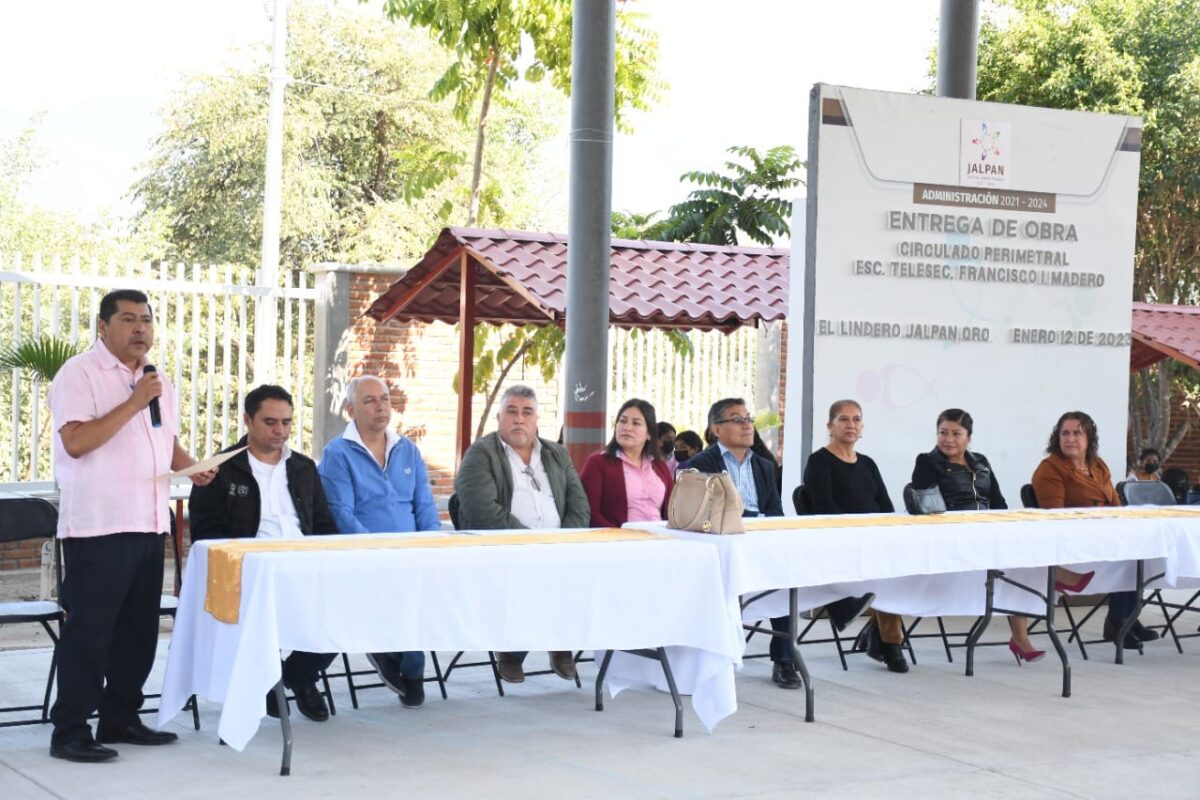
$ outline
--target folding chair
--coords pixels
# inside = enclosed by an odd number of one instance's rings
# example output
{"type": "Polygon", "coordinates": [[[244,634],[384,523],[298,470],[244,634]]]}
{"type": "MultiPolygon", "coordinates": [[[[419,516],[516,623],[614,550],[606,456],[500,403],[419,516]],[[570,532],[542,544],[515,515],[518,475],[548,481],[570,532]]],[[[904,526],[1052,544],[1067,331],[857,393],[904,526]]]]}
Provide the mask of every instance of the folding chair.
{"type": "MultiPolygon", "coordinates": [[[[1121,488],[1122,501],[1128,505],[1154,505],[1165,506],[1179,503],[1180,488],[1164,481],[1146,481],[1124,482],[1121,488]]],[[[1200,637],[1200,631],[1192,633],[1178,633],[1175,624],[1183,613],[1199,611],[1194,604],[1200,596],[1200,591],[1195,592],[1184,604],[1165,600],[1160,589],[1155,589],[1145,601],[1145,605],[1154,604],[1162,611],[1164,622],[1160,627],[1164,635],[1169,633],[1179,653],[1183,653],[1180,639],[1200,637]]],[[[1183,483],[1186,490],[1186,473],[1184,473],[1183,483]]],[[[1167,472],[1182,472],[1182,470],[1168,470],[1167,472]]]]}
{"type": "MultiPolygon", "coordinates": [[[[54,505],[44,499],[24,497],[0,497],[0,542],[12,542],[55,539],[58,513],[54,505]]],[[[39,623],[56,646],[65,614],[59,603],[53,600],[0,602],[0,624],[39,623]]],[[[51,657],[42,704],[0,708],[0,714],[12,714],[28,711],[40,711],[39,717],[0,722],[0,727],[47,723],[49,718],[50,697],[57,666],[56,647],[51,657]]],[[[61,579],[55,585],[61,590],[61,579]]]]}
{"type": "MultiPolygon", "coordinates": [[[[1119,498],[1124,505],[1176,505],[1175,495],[1168,485],[1160,481],[1120,481],[1115,487],[1119,498]]],[[[1071,631],[1067,642],[1074,640],[1079,648],[1083,659],[1088,660],[1086,644],[1106,644],[1106,639],[1083,640],[1081,628],[1108,602],[1109,595],[1105,594],[1078,622],[1074,618],[1070,605],[1065,597],[1060,599],[1067,616],[1071,631]]],[[[1173,628],[1173,620],[1166,611],[1169,606],[1162,597],[1160,590],[1155,590],[1142,606],[1152,602],[1157,602],[1167,621],[1163,627],[1175,635],[1173,628]]],[[[1140,642],[1137,649],[1139,654],[1144,654],[1144,648],[1140,642]]],[[[1176,638],[1175,643],[1178,650],[1182,653],[1181,646],[1176,638]]],[[[1139,581],[1141,574],[1141,562],[1138,563],[1139,581]]]]}
{"type": "MultiPolygon", "coordinates": [[[[494,651],[487,651],[488,660],[462,662],[465,651],[458,651],[453,657],[448,665],[444,674],[440,676],[439,682],[442,686],[442,692],[445,697],[444,681],[448,680],[455,669],[471,667],[490,666],[499,696],[504,697],[505,693],[498,669],[494,651]]],[[[456,494],[451,494],[447,504],[447,508],[454,530],[461,530],[460,521],[460,502],[456,494]]],[[[527,677],[533,677],[554,674],[551,669],[528,671],[524,673],[527,677]]],[[[577,651],[574,657],[576,664],[594,659],[584,659],[582,651],[577,651]]],[[[582,681],[576,672],[575,683],[577,688],[582,688],[582,681]]],[[[437,664],[436,654],[433,654],[435,669],[437,664]]]]}
{"type": "MultiPolygon", "coordinates": [[[[914,665],[917,663],[911,641],[912,639],[929,638],[936,638],[940,640],[949,663],[953,663],[952,647],[966,647],[965,641],[970,632],[958,633],[947,632],[943,616],[934,617],[938,629],[937,633],[915,633],[916,628],[926,618],[922,617],[915,617],[912,622],[905,630],[905,644],[914,665]],[[956,644],[950,643],[951,637],[962,637],[964,642],[956,644]]],[[[916,498],[912,482],[906,484],[902,492],[902,497],[905,504],[905,510],[912,515],[920,515],[924,514],[916,498]]]]}
{"type": "MultiPolygon", "coordinates": [[[[800,614],[807,623],[798,631],[797,645],[801,646],[833,643],[836,648],[839,660],[843,670],[848,672],[848,664],[846,659],[847,651],[844,645],[844,640],[854,641],[853,637],[842,637],[836,626],[822,607],[800,614]],[[815,625],[822,619],[829,619],[831,637],[826,638],[806,638],[815,625]]],[[[793,490],[792,497],[794,509],[797,515],[809,515],[813,513],[810,495],[804,485],[799,485],[793,490]]],[[[746,632],[745,640],[747,644],[756,633],[772,634],[772,630],[759,622],[752,625],[744,625],[746,632]]],[[[761,653],[752,655],[744,656],[745,659],[764,658],[770,654],[761,653]]],[[[747,599],[745,606],[764,595],[760,594],[747,599]]]]}

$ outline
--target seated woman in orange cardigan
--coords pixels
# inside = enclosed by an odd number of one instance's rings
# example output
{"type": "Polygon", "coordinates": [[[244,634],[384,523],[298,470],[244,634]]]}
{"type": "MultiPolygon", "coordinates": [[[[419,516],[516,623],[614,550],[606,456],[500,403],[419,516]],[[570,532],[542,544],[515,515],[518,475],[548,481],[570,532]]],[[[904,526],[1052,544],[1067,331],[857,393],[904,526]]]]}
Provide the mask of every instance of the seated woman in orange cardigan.
{"type": "MultiPolygon", "coordinates": [[[[1111,471],[1098,455],[1098,428],[1090,416],[1080,411],[1071,411],[1061,416],[1050,437],[1046,457],[1036,469],[1031,483],[1040,508],[1065,508],[1122,505],[1113,486],[1111,471]]],[[[1111,592],[1104,627],[1104,640],[1113,642],[1117,632],[1128,617],[1133,614],[1137,604],[1136,591],[1111,592]]],[[[1157,639],[1159,634],[1135,621],[1123,644],[1126,649],[1136,649],[1142,641],[1157,639]]],[[[1093,573],[1088,573],[1075,586],[1065,585],[1060,575],[1058,590],[1082,591],[1093,573]]]]}
{"type": "Polygon", "coordinates": [[[580,478],[588,498],[591,510],[591,525],[601,527],[618,527],[627,522],[662,520],[666,518],[667,504],[673,484],[672,472],[660,454],[656,435],[657,424],[654,407],[645,400],[629,399],[618,410],[613,437],[604,449],[588,456],[580,471],[580,478]]]}

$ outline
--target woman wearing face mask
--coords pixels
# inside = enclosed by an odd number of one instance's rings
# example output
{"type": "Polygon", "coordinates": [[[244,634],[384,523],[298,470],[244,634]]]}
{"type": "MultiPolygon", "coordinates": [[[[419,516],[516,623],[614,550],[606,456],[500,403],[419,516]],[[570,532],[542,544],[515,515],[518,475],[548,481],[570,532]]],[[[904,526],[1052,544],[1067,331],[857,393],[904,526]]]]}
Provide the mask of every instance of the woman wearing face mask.
{"type": "Polygon", "coordinates": [[[679,432],[675,440],[674,451],[677,470],[684,468],[687,461],[704,449],[704,443],[698,434],[690,430],[679,432]]]}
{"type": "MultiPolygon", "coordinates": [[[[1007,509],[1007,505],[987,458],[983,455],[969,450],[973,428],[973,420],[970,414],[961,409],[947,409],[938,416],[936,424],[937,445],[929,452],[917,456],[912,475],[912,486],[917,489],[939,488],[948,511],[995,509],[1007,509]]],[[[1037,661],[1045,656],[1045,651],[1034,649],[1027,633],[1027,618],[1013,615],[1008,618],[1012,636],[1008,645],[1019,665],[1024,661],[1037,661]]]]}
{"type": "MultiPolygon", "coordinates": [[[[1032,486],[1039,506],[1043,508],[1065,508],[1121,505],[1113,485],[1110,470],[1098,454],[1098,433],[1094,420],[1084,412],[1073,411],[1062,414],[1051,434],[1047,448],[1047,456],[1036,469],[1032,479],[1032,486]]],[[[1138,600],[1136,591],[1111,592],[1104,627],[1104,640],[1114,641],[1118,630],[1134,612],[1138,600]]],[[[1135,621],[1123,644],[1126,649],[1138,649],[1139,643],[1159,638],[1158,633],[1135,621]]],[[[1058,591],[1082,591],[1094,573],[1088,573],[1075,585],[1065,585],[1063,575],[1058,576],[1058,591]]]]}
{"type": "Polygon", "coordinates": [[[663,460],[659,450],[654,406],[643,400],[632,399],[625,402],[618,411],[612,439],[604,449],[589,456],[580,471],[580,478],[588,498],[591,510],[591,525],[600,527],[618,527],[629,521],[655,521],[664,519],[673,482],[671,471],[663,460]]]}
{"type": "Polygon", "coordinates": [[[1132,466],[1126,479],[1128,481],[1145,481],[1162,480],[1159,471],[1162,457],[1156,448],[1146,448],[1141,451],[1137,463],[1132,466]]]}

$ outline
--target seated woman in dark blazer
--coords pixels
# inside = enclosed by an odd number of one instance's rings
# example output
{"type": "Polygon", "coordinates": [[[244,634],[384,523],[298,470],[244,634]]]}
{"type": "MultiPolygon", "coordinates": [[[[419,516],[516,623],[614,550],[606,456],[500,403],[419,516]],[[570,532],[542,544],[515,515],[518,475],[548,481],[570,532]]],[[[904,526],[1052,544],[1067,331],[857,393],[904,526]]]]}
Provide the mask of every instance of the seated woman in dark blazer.
{"type": "MultiPolygon", "coordinates": [[[[805,466],[803,480],[814,514],[850,514],[895,511],[878,468],[873,460],[855,450],[857,442],[861,436],[863,423],[861,406],[855,400],[839,400],[831,405],[827,427],[830,437],[828,445],[813,452],[805,466]]],[[[860,635],[868,655],[875,660],[884,662],[890,671],[900,673],[908,672],[908,665],[901,650],[904,639],[903,619],[898,615],[871,609],[871,620],[860,635]]],[[[848,598],[827,606],[827,613],[836,616],[836,605],[851,602],[848,598]]]]}
{"type": "MultiPolygon", "coordinates": [[[[1032,486],[1040,508],[1065,508],[1121,505],[1113,485],[1111,472],[1098,453],[1098,434],[1096,424],[1090,416],[1080,410],[1062,414],[1051,434],[1047,448],[1047,455],[1034,472],[1032,486]]],[[[1138,599],[1135,591],[1111,592],[1103,630],[1105,640],[1114,641],[1121,625],[1134,613],[1138,599]]],[[[1057,587],[1059,591],[1082,591],[1094,573],[1079,576],[1059,568],[1057,587]]],[[[1140,642],[1157,639],[1159,635],[1136,620],[1123,643],[1124,648],[1137,649],[1140,642]]]]}
{"type": "Polygon", "coordinates": [[[589,501],[592,526],[618,527],[626,522],[662,520],[666,518],[667,504],[673,484],[672,472],[660,454],[656,435],[657,423],[653,406],[644,400],[632,399],[625,402],[618,411],[613,436],[606,448],[593,454],[586,459],[580,471],[580,478],[589,501]]]}
{"type": "MultiPolygon", "coordinates": [[[[932,451],[917,455],[912,475],[912,486],[917,489],[939,488],[948,511],[1007,509],[1007,505],[990,464],[984,455],[969,450],[973,429],[973,418],[965,410],[953,408],[943,411],[937,418],[936,427],[937,443],[932,451]]],[[[1008,646],[1019,666],[1024,661],[1033,662],[1045,657],[1045,651],[1034,649],[1027,633],[1028,623],[1025,617],[1011,614],[1008,618],[1012,636],[1008,646]]]]}

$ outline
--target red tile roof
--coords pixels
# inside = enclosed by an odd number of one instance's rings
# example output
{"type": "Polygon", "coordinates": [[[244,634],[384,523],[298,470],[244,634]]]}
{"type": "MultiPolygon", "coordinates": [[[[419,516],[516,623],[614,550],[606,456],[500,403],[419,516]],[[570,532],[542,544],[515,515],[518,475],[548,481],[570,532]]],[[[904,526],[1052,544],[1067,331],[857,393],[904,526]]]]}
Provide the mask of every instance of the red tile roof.
{"type": "Polygon", "coordinates": [[[1200,368],[1200,307],[1134,302],[1133,306],[1132,323],[1133,344],[1131,350],[1131,370],[1141,369],[1167,357],[1173,358],[1194,368],[1200,368]]]}
{"type": "MultiPolygon", "coordinates": [[[[614,325],[632,327],[731,328],[786,318],[789,256],[787,249],[717,246],[613,239],[611,243],[610,318],[614,325]]],[[[496,323],[561,322],[565,316],[567,248],[565,235],[517,231],[446,228],[423,258],[372,304],[365,314],[382,323],[390,319],[455,322],[459,316],[459,270],[463,254],[476,269],[476,320],[496,323]]]]}

